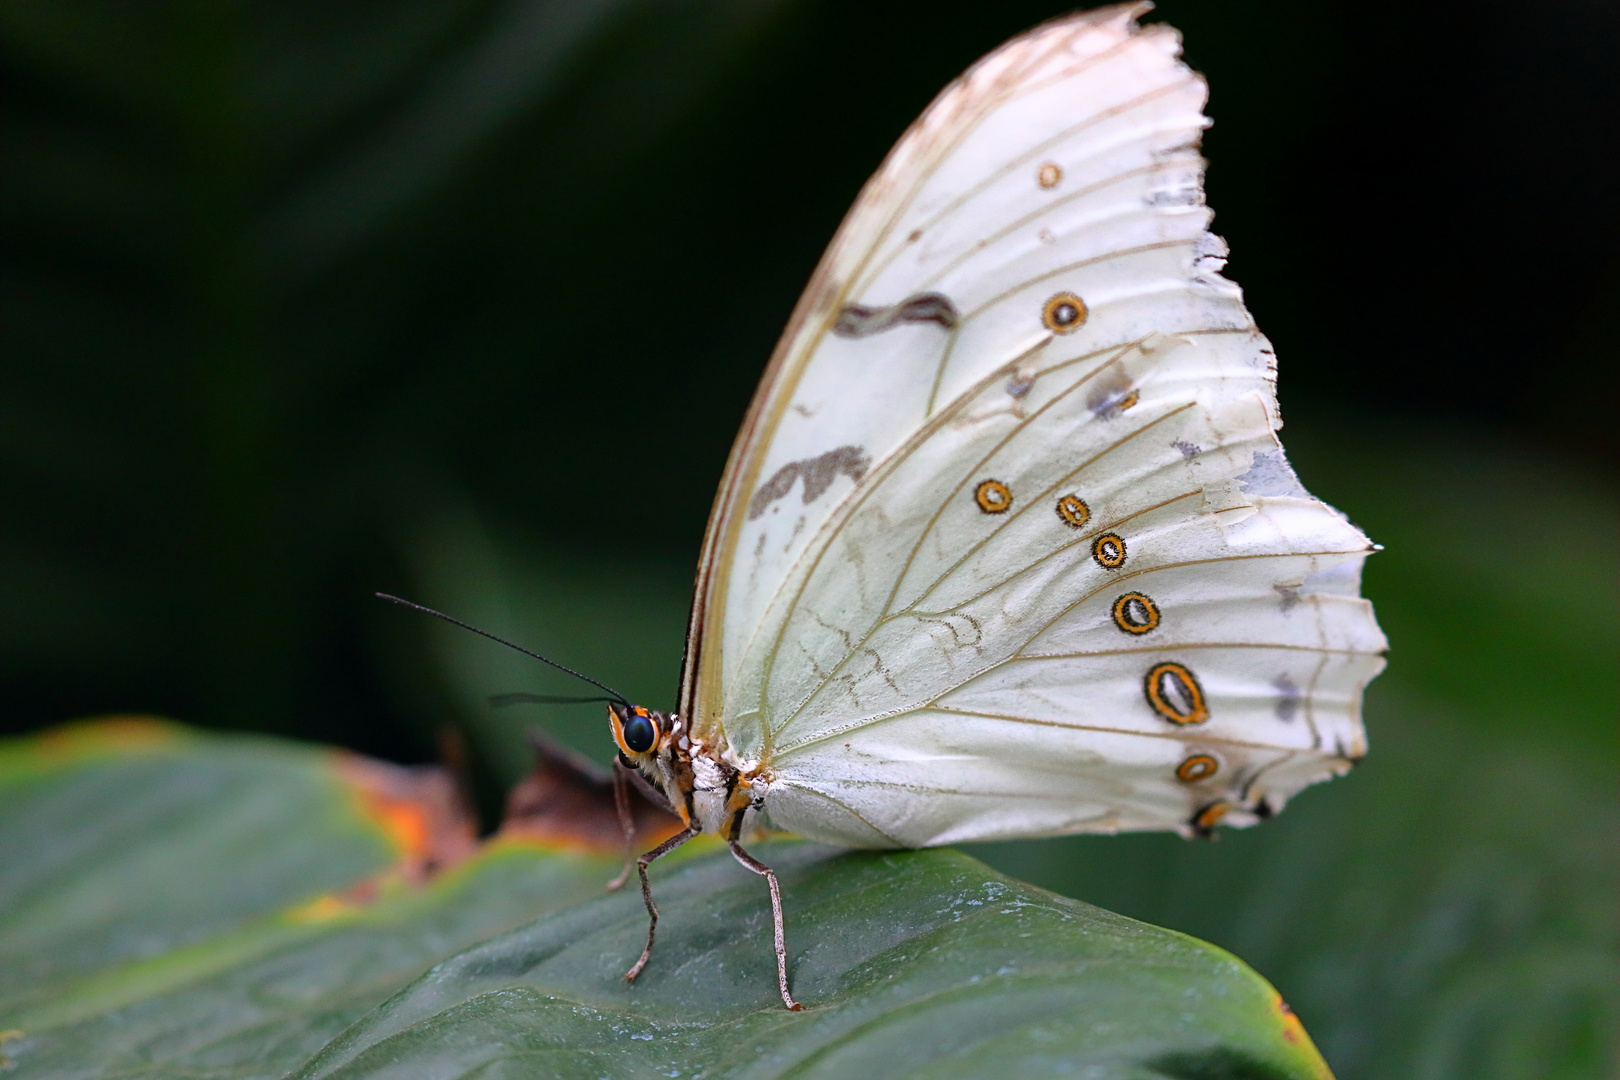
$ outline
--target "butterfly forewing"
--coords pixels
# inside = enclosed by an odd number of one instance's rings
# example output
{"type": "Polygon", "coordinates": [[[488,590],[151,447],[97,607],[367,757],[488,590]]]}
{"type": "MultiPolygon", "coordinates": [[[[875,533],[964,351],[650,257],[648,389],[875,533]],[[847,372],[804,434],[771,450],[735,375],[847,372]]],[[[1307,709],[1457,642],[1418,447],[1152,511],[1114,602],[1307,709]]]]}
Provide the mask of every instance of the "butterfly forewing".
{"type": "Polygon", "coordinates": [[[730,462],[705,547],[682,701],[700,732],[723,737],[738,763],[771,779],[766,808],[773,823],[827,841],[883,846],[1118,828],[1205,828],[1221,818],[1245,824],[1363,753],[1359,692],[1380,667],[1384,642],[1357,587],[1366,537],[1298,485],[1277,444],[1273,357],[1228,280],[1201,196],[1202,81],[1181,63],[1172,30],[1135,27],[1132,9],[1113,8],[1048,24],[992,54],[941,95],[890,155],[841,228],[778,350],[730,462]]]}

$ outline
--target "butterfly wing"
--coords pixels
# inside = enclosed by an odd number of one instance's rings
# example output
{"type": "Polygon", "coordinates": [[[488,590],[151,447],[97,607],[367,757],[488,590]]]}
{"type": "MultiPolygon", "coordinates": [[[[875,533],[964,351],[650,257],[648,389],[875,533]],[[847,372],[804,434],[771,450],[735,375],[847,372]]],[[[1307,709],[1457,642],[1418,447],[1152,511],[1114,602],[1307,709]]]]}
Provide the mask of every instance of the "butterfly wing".
{"type": "Polygon", "coordinates": [[[773,824],[821,840],[866,846],[916,846],[1000,837],[1253,823],[1305,785],[1342,771],[1366,749],[1358,712],[1362,687],[1380,670],[1385,642],[1358,587],[1367,538],[1299,485],[1278,444],[1274,357],[1229,280],[1201,193],[1204,81],[1180,62],[1175,31],[1135,25],[1136,7],[1115,7],[1055,21],[1008,43],[947,88],[903,137],[853,207],[794,314],[735,445],[704,545],[680,709],[745,768],[770,780],[766,809],[773,824]]]}

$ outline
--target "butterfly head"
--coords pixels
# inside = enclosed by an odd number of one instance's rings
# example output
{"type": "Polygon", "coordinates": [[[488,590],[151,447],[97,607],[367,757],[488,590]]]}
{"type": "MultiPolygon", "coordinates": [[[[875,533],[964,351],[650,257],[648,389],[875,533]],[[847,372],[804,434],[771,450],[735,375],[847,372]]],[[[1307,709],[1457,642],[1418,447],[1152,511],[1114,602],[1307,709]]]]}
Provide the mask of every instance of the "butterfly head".
{"type": "Polygon", "coordinates": [[[671,717],[667,714],[640,706],[609,702],[611,732],[618,747],[630,761],[638,763],[647,761],[656,755],[671,732],[671,717]]]}

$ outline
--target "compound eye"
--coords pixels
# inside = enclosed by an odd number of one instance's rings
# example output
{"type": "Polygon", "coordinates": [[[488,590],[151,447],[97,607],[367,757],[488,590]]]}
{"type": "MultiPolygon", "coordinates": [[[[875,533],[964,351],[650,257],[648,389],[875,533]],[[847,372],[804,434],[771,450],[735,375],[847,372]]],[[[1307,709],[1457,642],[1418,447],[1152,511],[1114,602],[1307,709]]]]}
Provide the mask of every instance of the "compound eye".
{"type": "Polygon", "coordinates": [[[647,752],[656,742],[658,733],[656,724],[646,714],[632,713],[623,720],[621,728],[623,742],[630,751],[638,754],[647,752]]]}

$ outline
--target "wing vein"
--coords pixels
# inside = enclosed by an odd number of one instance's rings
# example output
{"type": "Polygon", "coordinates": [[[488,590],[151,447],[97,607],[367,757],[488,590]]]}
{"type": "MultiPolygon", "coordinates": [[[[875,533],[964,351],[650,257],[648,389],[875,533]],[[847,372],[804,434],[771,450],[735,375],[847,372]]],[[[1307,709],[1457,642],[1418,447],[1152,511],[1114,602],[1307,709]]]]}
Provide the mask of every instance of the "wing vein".
{"type": "MultiPolygon", "coordinates": [[[[1040,504],[1056,490],[1109,454],[1123,446],[1138,435],[1144,434],[1160,423],[1192,407],[1194,403],[1187,403],[1157,417],[1100,450],[1092,457],[1065,475],[1006,516],[1007,520],[998,522],[990,533],[970,546],[956,562],[935,577],[919,595],[919,602],[946,580],[969,559],[979,552],[1021,516],[1040,504]]],[[[996,588],[1077,544],[1082,543],[1103,531],[1110,530],[1131,519],[1180,499],[1199,494],[1199,490],[1175,496],[1165,501],[1132,513],[1069,542],[1020,569],[996,585],[984,591],[992,591],[996,588]]],[[[919,548],[937,520],[937,514],[913,548],[913,554],[919,548]]],[[[964,485],[960,483],[940,508],[940,514],[949,505],[949,501],[957,497],[964,485]]],[[[891,593],[889,601],[891,606],[904,579],[903,574],[891,593]]],[[[889,608],[886,604],[884,615],[889,614],[889,608]]],[[[905,570],[911,568],[909,559],[905,570]]],[[[977,596],[963,603],[972,602],[977,596]]]]}
{"type": "MultiPolygon", "coordinates": [[[[989,175],[957,196],[915,228],[925,231],[947,215],[956,211],[995,183],[1048,151],[1054,146],[1091,126],[1125,114],[1187,85],[1198,77],[1189,74],[1128,101],[1093,114],[1043,141],[989,175]]],[[[979,127],[979,122],[994,110],[986,108],[973,123],[965,126],[949,141],[940,145],[932,167],[918,181],[904,200],[900,202],[872,245],[873,256],[891,239],[897,226],[941,161],[979,127]]],[[[873,259],[852,269],[849,278],[852,289],[858,283],[864,288],[884,272],[905,249],[904,244],[893,247],[882,259],[873,259]]],[[[1083,71],[1085,67],[1107,58],[1114,50],[1110,49],[1041,84],[1032,84],[1026,92],[1033,92],[1083,71]]],[[[1009,95],[1002,104],[1024,94],[1009,95]]],[[[1116,49],[1125,47],[1130,39],[1124,39],[1116,49]]]]}
{"type": "MultiPolygon", "coordinates": [[[[1099,594],[1117,589],[1119,581],[1163,570],[1249,559],[1308,557],[1315,555],[1343,555],[1347,552],[1316,551],[1263,553],[1178,562],[1151,567],[1110,578],[1104,585],[1090,591],[1066,607],[1062,613],[1025,639],[1025,645],[1004,658],[993,662],[920,702],[852,721],[848,724],[832,729],[832,733],[839,733],[922,709],[949,707],[937,703],[946,696],[1006,665],[1033,660],[1076,658],[1097,654],[1044,654],[1024,655],[1023,649],[1074,608],[1099,594]]],[[[1331,655],[1356,655],[1375,656],[1379,654],[1354,650],[1337,650],[1316,646],[1257,645],[1249,643],[1241,643],[1229,647],[1255,647],[1287,649],[1331,655]]],[[[1164,651],[1168,649],[1207,648],[1227,647],[1224,642],[1167,646],[1144,646],[1138,649],[1123,649],[1119,653],[1164,651]]],[[[801,743],[789,743],[778,749],[780,753],[801,743]]],[[[818,735],[807,741],[817,741],[826,736],[818,735]]]]}
{"type": "MultiPolygon", "coordinates": [[[[925,292],[933,289],[942,278],[977,255],[985,248],[1050,213],[1057,208],[1135,177],[1185,167],[1186,161],[1171,158],[1166,158],[1118,173],[1054,200],[997,231],[953,259],[917,284],[911,292],[925,292]]],[[[1140,212],[1133,208],[1133,213],[1140,212]]]]}
{"type": "MultiPolygon", "coordinates": [[[[855,647],[846,652],[827,674],[812,687],[775,727],[777,731],[791,722],[823,686],[827,685],[862,648],[881,624],[881,615],[890,611],[896,594],[919,550],[945,510],[977,471],[1013,438],[1044,413],[1121,357],[1136,343],[1132,343],[1118,350],[1116,355],[1079,379],[1017,424],[963,474],[967,479],[959,480],[949,491],[934,511],[912,545],[880,613],[880,619],[873,624],[855,647]]],[[[784,613],[778,635],[777,648],[809,580],[807,574],[784,613]]],[[[771,671],[777,649],[773,648],[762,685],[762,696],[768,696],[771,671]]],[[[948,410],[941,413],[942,418],[971,400],[972,395],[964,394],[955,399],[948,410]]],[[[879,481],[874,480],[867,494],[879,487],[879,481]]],[[[828,521],[829,526],[839,516],[836,512],[828,521]]],[[[825,548],[816,555],[818,563],[825,548]]]]}
{"type": "Polygon", "coordinates": [[[808,746],[837,738],[856,728],[867,727],[916,712],[935,711],[954,715],[1068,730],[1137,736],[1144,738],[1184,742],[1192,741],[1202,745],[1225,746],[1276,751],[1299,752],[1301,747],[1214,735],[1201,731],[1180,730],[1159,732],[1124,727],[1049,720],[934,704],[906,710],[856,724],[852,724],[782,745],[778,749],[779,761],[808,746]]]}

